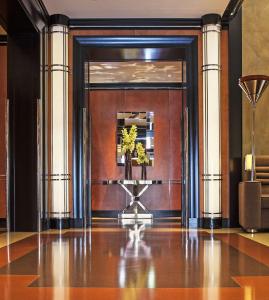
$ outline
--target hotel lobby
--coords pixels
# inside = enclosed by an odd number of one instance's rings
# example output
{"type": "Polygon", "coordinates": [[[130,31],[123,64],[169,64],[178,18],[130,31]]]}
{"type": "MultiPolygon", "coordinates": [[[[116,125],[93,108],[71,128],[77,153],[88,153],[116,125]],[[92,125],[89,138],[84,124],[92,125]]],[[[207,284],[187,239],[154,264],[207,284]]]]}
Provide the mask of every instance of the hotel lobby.
{"type": "Polygon", "coordinates": [[[69,300],[78,299],[141,300],[186,299],[209,300],[269,300],[269,146],[269,99],[268,0],[194,0],[184,1],[76,0],[0,0],[0,277],[1,299],[10,300],[16,299],[69,300]]]}

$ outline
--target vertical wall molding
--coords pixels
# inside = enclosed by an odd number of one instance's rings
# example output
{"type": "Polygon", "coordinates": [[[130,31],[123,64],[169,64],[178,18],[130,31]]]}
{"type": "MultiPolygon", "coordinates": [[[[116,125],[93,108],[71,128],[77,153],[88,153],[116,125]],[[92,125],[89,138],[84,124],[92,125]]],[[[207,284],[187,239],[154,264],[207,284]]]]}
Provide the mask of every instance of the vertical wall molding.
{"type": "Polygon", "coordinates": [[[203,125],[204,153],[204,171],[203,169],[204,196],[203,227],[210,228],[216,228],[221,226],[221,183],[222,179],[221,168],[221,115],[220,111],[221,91],[220,81],[221,75],[220,47],[221,39],[221,17],[216,14],[208,14],[202,17],[203,27],[202,26],[203,38],[203,65],[202,69],[203,75],[203,125]]]}
{"type": "Polygon", "coordinates": [[[50,18],[50,25],[49,30],[51,45],[51,62],[50,66],[51,86],[51,112],[51,169],[47,179],[51,182],[51,202],[49,214],[51,228],[65,228],[69,227],[69,220],[70,216],[69,205],[69,186],[71,175],[69,174],[68,159],[68,74],[69,70],[68,61],[68,36],[69,32],[68,25],[68,17],[61,15],[52,15],[50,18]]]}

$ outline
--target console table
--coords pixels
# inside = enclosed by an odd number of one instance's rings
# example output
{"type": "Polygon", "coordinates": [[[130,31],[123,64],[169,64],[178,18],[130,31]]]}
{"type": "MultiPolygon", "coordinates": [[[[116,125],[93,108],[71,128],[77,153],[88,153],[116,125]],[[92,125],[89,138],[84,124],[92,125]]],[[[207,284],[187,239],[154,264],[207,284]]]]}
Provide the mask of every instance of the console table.
{"type": "Polygon", "coordinates": [[[119,212],[118,218],[123,219],[153,219],[153,214],[149,212],[147,208],[140,202],[140,198],[151,185],[158,184],[162,184],[162,180],[107,180],[102,182],[103,184],[112,185],[116,184],[121,186],[131,198],[128,206],[120,213],[119,212]]]}

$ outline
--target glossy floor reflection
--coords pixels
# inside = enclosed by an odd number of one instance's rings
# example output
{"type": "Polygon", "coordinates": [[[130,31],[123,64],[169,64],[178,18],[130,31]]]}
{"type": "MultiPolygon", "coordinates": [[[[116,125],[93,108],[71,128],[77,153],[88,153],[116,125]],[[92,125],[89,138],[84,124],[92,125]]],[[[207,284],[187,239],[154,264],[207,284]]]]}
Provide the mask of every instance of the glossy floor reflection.
{"type": "Polygon", "coordinates": [[[138,224],[120,226],[115,222],[98,222],[90,229],[84,230],[70,230],[60,233],[51,231],[37,235],[29,236],[0,249],[0,286],[4,292],[4,299],[15,299],[19,294],[21,299],[78,299],[145,299],[243,299],[248,300],[269,299],[269,248],[237,233],[230,233],[189,230],[182,230],[178,222],[159,222],[152,225],[138,224]]]}

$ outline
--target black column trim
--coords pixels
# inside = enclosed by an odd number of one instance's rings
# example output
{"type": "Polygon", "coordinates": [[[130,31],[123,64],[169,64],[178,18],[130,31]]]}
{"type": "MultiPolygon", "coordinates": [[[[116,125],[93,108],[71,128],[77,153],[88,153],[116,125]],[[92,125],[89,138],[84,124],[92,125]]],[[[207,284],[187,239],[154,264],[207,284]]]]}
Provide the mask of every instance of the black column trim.
{"type": "Polygon", "coordinates": [[[68,26],[69,24],[69,17],[65,15],[61,14],[54,14],[49,17],[49,26],[56,25],[63,25],[68,26]]]}
{"type": "Polygon", "coordinates": [[[221,24],[221,16],[218,14],[207,14],[202,16],[202,23],[203,27],[204,25],[215,24],[221,24]]]}

